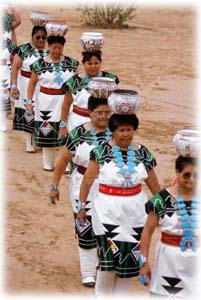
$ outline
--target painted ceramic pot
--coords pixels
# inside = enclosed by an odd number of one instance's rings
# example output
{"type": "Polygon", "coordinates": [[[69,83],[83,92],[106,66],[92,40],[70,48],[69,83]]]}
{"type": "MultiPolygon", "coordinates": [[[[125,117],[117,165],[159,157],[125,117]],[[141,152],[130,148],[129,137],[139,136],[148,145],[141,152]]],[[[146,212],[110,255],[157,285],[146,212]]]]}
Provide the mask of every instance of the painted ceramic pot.
{"type": "Polygon", "coordinates": [[[44,12],[37,11],[33,11],[31,14],[30,18],[33,25],[41,26],[45,26],[48,22],[50,18],[49,14],[44,12]]]}
{"type": "Polygon", "coordinates": [[[113,79],[104,77],[95,77],[90,81],[88,85],[89,91],[91,95],[97,98],[108,98],[111,93],[115,90],[117,89],[117,85],[113,79]]]}
{"type": "Polygon", "coordinates": [[[189,129],[182,129],[184,130],[179,130],[176,134],[173,139],[173,144],[178,154],[185,157],[198,157],[200,152],[201,146],[201,132],[197,130],[189,129]]]}
{"type": "Polygon", "coordinates": [[[94,32],[84,32],[81,37],[80,39],[81,43],[82,46],[85,51],[92,51],[101,50],[104,42],[103,35],[102,33],[94,32]]]}
{"type": "Polygon", "coordinates": [[[47,32],[48,36],[63,36],[67,33],[68,29],[68,25],[64,23],[66,22],[65,21],[55,20],[51,20],[46,24],[45,28],[46,27],[47,32]]]}
{"type": "Polygon", "coordinates": [[[113,112],[117,114],[133,114],[138,110],[139,106],[139,99],[138,94],[136,91],[132,90],[120,89],[116,89],[118,90],[113,91],[109,97],[108,100],[108,104],[113,112]]]}

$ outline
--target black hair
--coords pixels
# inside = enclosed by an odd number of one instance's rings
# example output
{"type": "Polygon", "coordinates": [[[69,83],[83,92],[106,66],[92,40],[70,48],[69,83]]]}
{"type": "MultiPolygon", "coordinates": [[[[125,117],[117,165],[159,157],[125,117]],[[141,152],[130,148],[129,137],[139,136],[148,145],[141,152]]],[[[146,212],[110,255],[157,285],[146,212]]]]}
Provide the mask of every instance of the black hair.
{"type": "Polygon", "coordinates": [[[31,34],[32,38],[38,31],[43,31],[47,37],[47,32],[45,27],[36,25],[32,28],[32,33],[31,34]]]}
{"type": "Polygon", "coordinates": [[[197,158],[187,157],[180,156],[178,157],[177,158],[175,162],[175,167],[176,171],[180,172],[179,173],[183,171],[183,170],[187,165],[191,165],[194,166],[198,165],[198,160],[197,158]]]}
{"type": "Polygon", "coordinates": [[[102,57],[101,59],[102,52],[99,50],[95,50],[97,51],[83,51],[82,54],[83,58],[82,59],[82,63],[86,63],[84,62],[91,60],[91,59],[94,55],[101,63],[102,61],[102,57]]]}
{"type": "Polygon", "coordinates": [[[53,36],[48,36],[47,41],[47,42],[49,46],[55,43],[58,43],[64,45],[66,41],[66,39],[62,36],[55,36],[51,35],[53,36]]]}
{"type": "Polygon", "coordinates": [[[114,114],[110,117],[109,121],[108,126],[111,132],[114,132],[119,126],[126,125],[132,125],[133,129],[136,131],[139,125],[139,120],[135,114],[126,115],[114,114]]]}
{"type": "Polygon", "coordinates": [[[107,98],[98,98],[91,96],[90,96],[88,100],[88,110],[92,111],[96,109],[99,105],[108,105],[108,101],[107,98]]]}

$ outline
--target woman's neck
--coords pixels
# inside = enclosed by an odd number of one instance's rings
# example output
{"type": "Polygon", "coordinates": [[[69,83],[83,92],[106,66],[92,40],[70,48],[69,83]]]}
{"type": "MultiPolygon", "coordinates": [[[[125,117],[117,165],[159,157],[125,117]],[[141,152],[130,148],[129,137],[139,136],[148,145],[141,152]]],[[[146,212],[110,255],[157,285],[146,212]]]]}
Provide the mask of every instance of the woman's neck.
{"type": "Polygon", "coordinates": [[[30,43],[34,49],[35,48],[37,50],[44,50],[45,49],[44,45],[43,47],[38,47],[35,45],[33,44],[35,43],[30,42],[30,43]]]}
{"type": "Polygon", "coordinates": [[[96,125],[95,126],[92,122],[91,124],[91,128],[95,128],[96,132],[99,133],[100,132],[104,132],[105,131],[107,127],[100,127],[96,125]]]}
{"type": "Polygon", "coordinates": [[[190,190],[184,187],[178,186],[177,191],[177,196],[182,198],[187,201],[190,201],[195,194],[194,190],[192,189],[190,189],[190,190]]]}
{"type": "Polygon", "coordinates": [[[124,144],[116,143],[114,139],[113,139],[109,142],[112,147],[115,146],[119,146],[120,148],[120,150],[124,151],[128,151],[128,147],[132,145],[133,147],[133,143],[127,144],[129,145],[125,144],[127,145],[124,144]]]}
{"type": "Polygon", "coordinates": [[[95,129],[97,133],[100,132],[104,132],[105,131],[107,127],[100,127],[96,125],[95,125],[91,122],[87,122],[89,123],[85,123],[84,128],[85,126],[86,130],[89,130],[93,128],[95,129]]]}
{"type": "Polygon", "coordinates": [[[50,55],[48,55],[47,57],[46,55],[46,60],[49,62],[56,63],[60,63],[60,61],[61,61],[63,56],[62,56],[59,58],[55,58],[50,55]]]}

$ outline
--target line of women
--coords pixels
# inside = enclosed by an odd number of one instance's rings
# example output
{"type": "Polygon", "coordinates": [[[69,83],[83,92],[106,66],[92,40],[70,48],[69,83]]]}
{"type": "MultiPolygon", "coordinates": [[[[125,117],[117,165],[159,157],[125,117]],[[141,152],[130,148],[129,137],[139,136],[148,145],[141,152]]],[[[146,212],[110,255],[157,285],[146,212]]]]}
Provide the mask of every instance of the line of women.
{"type": "Polygon", "coordinates": [[[133,277],[138,277],[143,286],[149,285],[152,297],[171,297],[179,298],[198,297],[200,290],[196,267],[198,257],[200,250],[200,241],[198,237],[198,229],[200,205],[200,197],[197,189],[198,177],[198,150],[200,146],[200,134],[195,130],[181,130],[173,141],[180,156],[176,160],[175,165],[177,184],[161,190],[155,171],[156,159],[147,147],[135,141],[135,135],[139,125],[139,120],[136,114],[139,102],[138,93],[132,90],[118,89],[119,80],[117,75],[101,70],[103,36],[86,33],[82,38],[82,61],[85,74],[80,77],[77,72],[79,61],[63,54],[67,27],[59,27],[50,22],[45,28],[45,24],[35,24],[32,30],[32,41],[17,47],[12,70],[11,94],[16,98],[13,129],[26,132],[26,152],[35,152],[35,146],[43,147],[43,170],[54,172],[49,194],[50,203],[56,204],[59,199],[59,183],[68,163],[74,161],[69,188],[78,242],[81,276],[83,285],[90,287],[95,286],[95,295],[97,299],[105,299],[108,295],[113,297],[132,296],[133,277]],[[161,238],[157,245],[153,271],[151,272],[149,261],[149,252],[152,234],[157,226],[161,232],[161,238]],[[55,148],[63,146],[55,168],[55,148]],[[153,196],[149,201],[143,184],[145,183],[153,196]],[[48,49],[44,48],[47,40],[48,49]]]}
{"type": "MultiPolygon", "coordinates": [[[[200,145],[200,134],[195,130],[183,130],[184,135],[179,140],[179,145],[177,149],[181,155],[176,160],[176,172],[178,185],[162,190],[159,185],[154,169],[157,161],[146,147],[135,142],[134,135],[139,125],[139,121],[135,113],[133,102],[137,103],[137,92],[118,89],[108,97],[109,106],[101,107],[97,106],[94,112],[99,111],[100,115],[107,111],[112,113],[108,121],[108,129],[112,135],[97,143],[97,135],[91,136],[90,143],[88,139],[91,134],[91,128],[87,123],[71,131],[68,136],[66,146],[56,168],[49,196],[55,204],[59,198],[58,184],[67,162],[75,156],[76,166],[71,178],[71,182],[70,196],[74,195],[73,207],[76,229],[79,239],[79,248],[82,282],[87,286],[92,286],[95,280],[95,295],[97,299],[104,299],[108,296],[114,297],[131,296],[133,288],[133,277],[139,277],[141,284],[150,285],[151,296],[159,297],[186,297],[199,295],[199,281],[197,276],[196,267],[199,251],[200,253],[198,234],[198,214],[200,207],[200,199],[196,193],[196,188],[198,176],[198,150],[192,153],[192,149],[199,149],[200,145]],[[149,264],[149,250],[152,233],[158,225],[162,233],[161,238],[156,248],[156,257],[152,277],[149,264]],[[90,262],[96,264],[97,258],[91,256],[88,262],[81,249],[85,247],[85,253],[90,253],[89,247],[97,244],[98,257],[98,272],[90,274],[90,262]],[[144,180],[154,197],[148,200],[142,185],[144,180]],[[189,152],[180,151],[182,140],[189,152]],[[84,279],[85,274],[89,275],[87,279],[91,280],[86,285],[84,279]]],[[[89,106],[94,102],[102,100],[91,96],[89,106]]],[[[91,112],[92,123],[93,125],[95,115],[91,112]]]]}

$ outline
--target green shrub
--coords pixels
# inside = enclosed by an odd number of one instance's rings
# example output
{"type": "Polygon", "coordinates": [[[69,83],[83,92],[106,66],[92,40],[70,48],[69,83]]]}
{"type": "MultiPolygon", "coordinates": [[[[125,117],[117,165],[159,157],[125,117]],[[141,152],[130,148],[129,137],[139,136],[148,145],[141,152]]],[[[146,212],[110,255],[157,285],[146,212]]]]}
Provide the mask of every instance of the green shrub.
{"type": "Polygon", "coordinates": [[[128,24],[125,22],[127,22],[135,17],[135,15],[136,7],[132,5],[127,6],[123,6],[119,4],[104,4],[100,5],[96,4],[92,5],[86,4],[83,5],[79,4],[75,9],[81,13],[81,20],[84,21],[84,24],[90,27],[107,28],[128,28],[128,24]]]}

